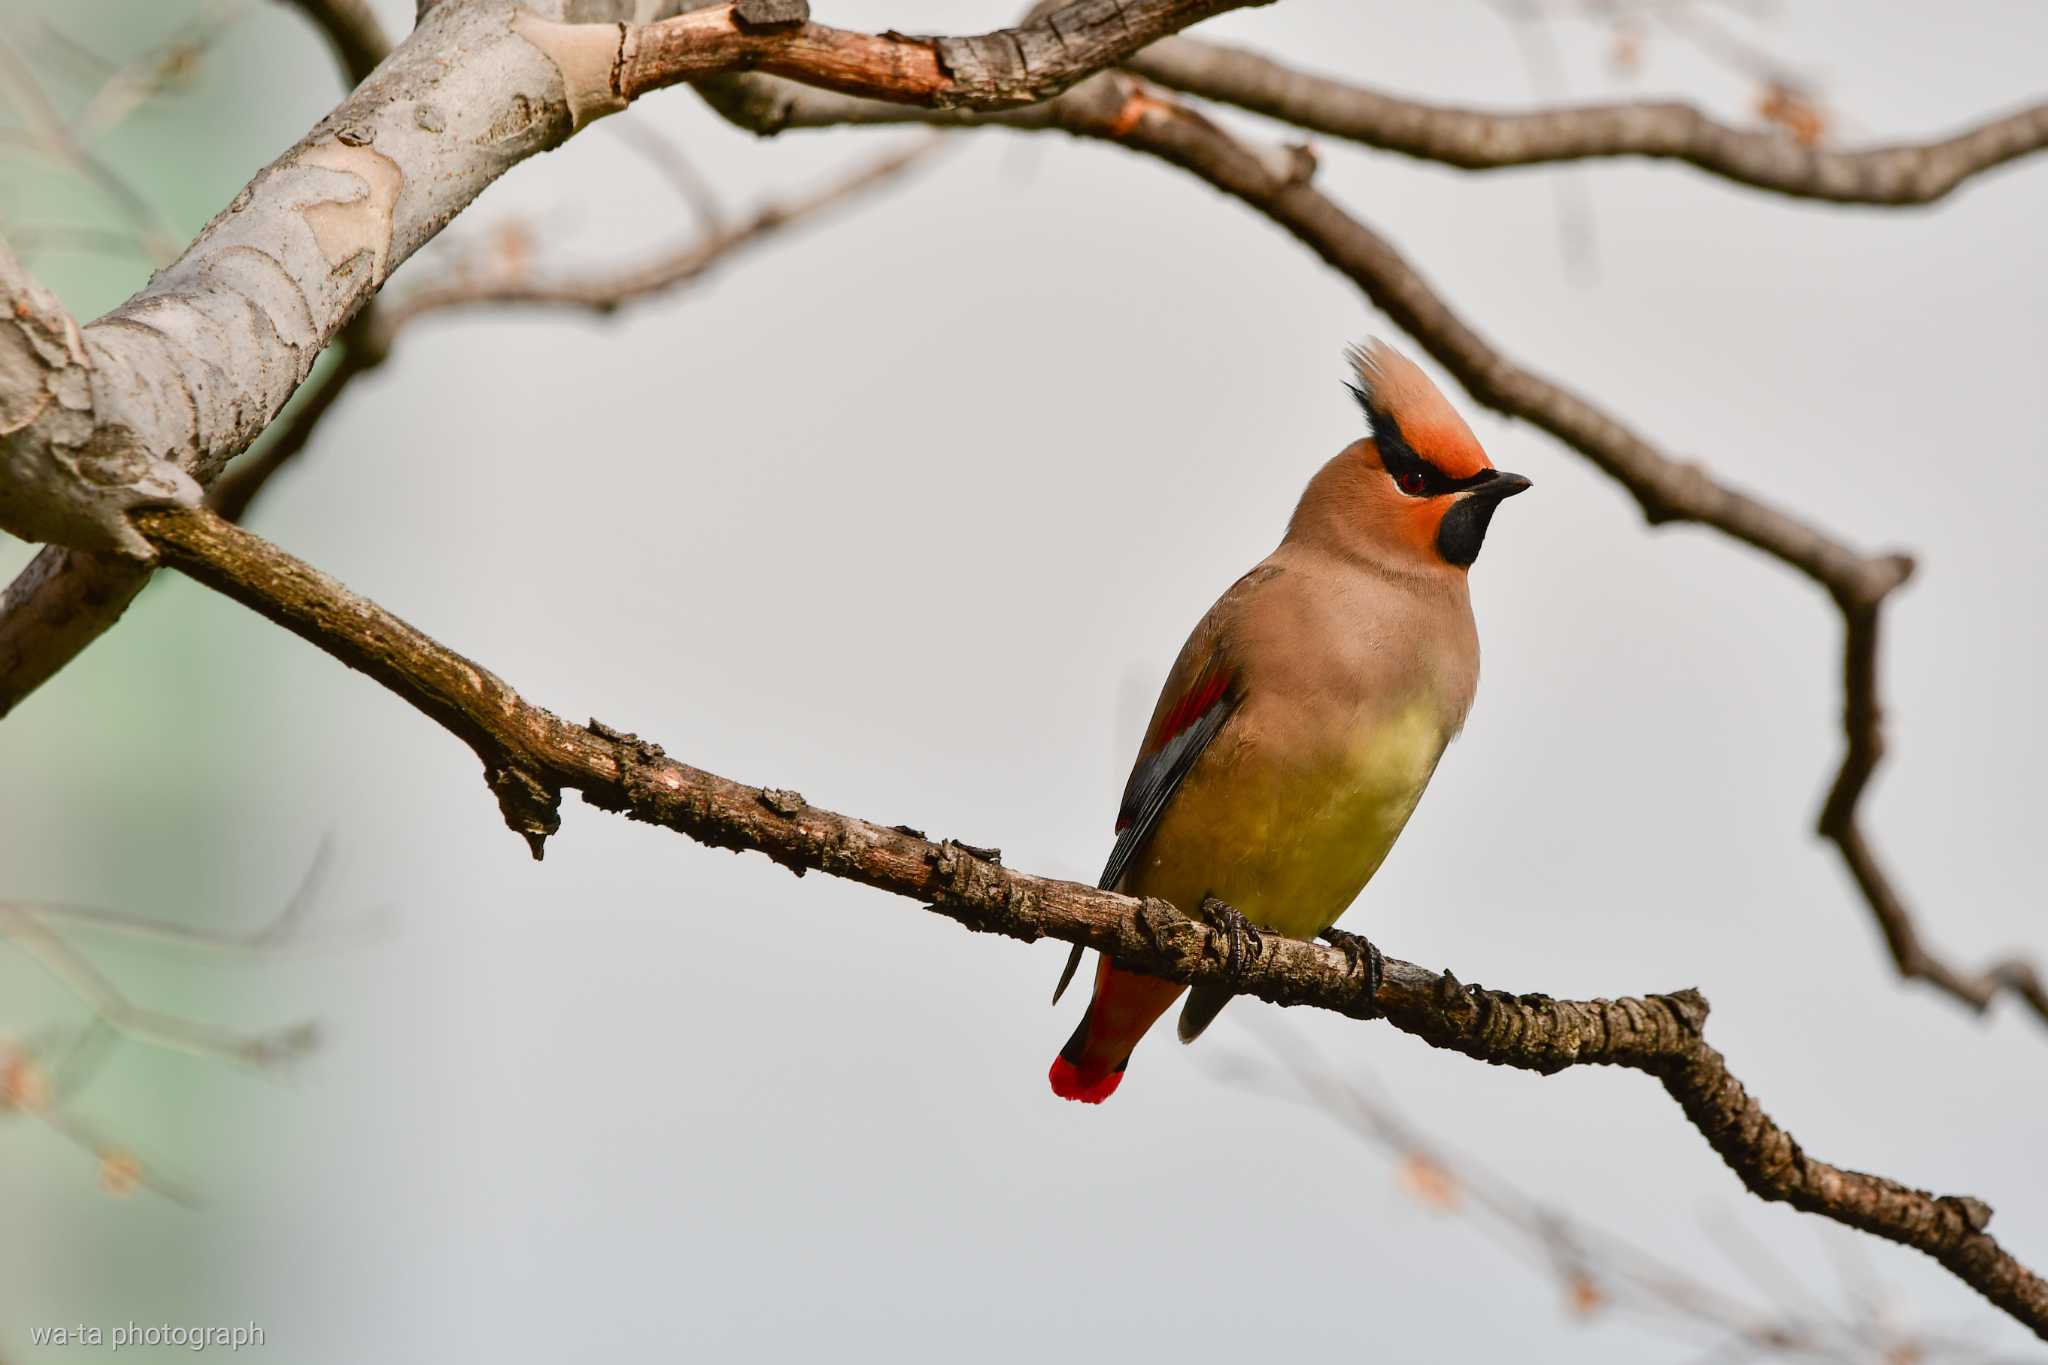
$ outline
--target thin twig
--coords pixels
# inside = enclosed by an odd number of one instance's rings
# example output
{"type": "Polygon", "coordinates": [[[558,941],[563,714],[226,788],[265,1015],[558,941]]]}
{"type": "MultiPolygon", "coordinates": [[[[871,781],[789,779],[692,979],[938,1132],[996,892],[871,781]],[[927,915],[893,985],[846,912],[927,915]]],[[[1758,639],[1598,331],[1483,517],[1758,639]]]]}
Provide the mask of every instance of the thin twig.
{"type": "Polygon", "coordinates": [[[111,1028],[136,1041],[201,1057],[266,1066],[301,1055],[314,1044],[316,1033],[311,1023],[300,1023],[263,1035],[240,1035],[162,1012],[136,1007],[102,972],[51,929],[33,909],[24,905],[0,903],[0,937],[21,948],[95,1011],[111,1028]]]}
{"type": "Polygon", "coordinates": [[[1690,105],[1677,102],[1619,102],[1550,108],[1524,113],[1500,113],[1432,104],[1297,71],[1257,54],[1205,40],[1175,37],[1154,44],[1125,63],[1130,69],[1170,89],[1248,109],[1305,129],[1470,171],[1605,158],[1641,157],[1681,161],[1735,182],[1787,196],[1857,204],[1893,206],[1932,204],[1975,176],[2048,147],[2048,102],[2032,105],[1937,141],[1842,151],[1804,145],[1781,130],[1753,131],[1724,126],[1690,105]]]}
{"type": "Polygon", "coordinates": [[[290,413],[274,441],[229,467],[208,490],[208,505],[229,521],[243,521],[254,498],[302,454],[316,428],[355,379],[385,363],[402,331],[423,317],[449,310],[493,305],[534,305],[578,308],[605,316],[627,305],[660,296],[701,279],[719,265],[784,230],[814,218],[893,181],[935,151],[940,140],[935,134],[866,164],[790,202],[765,204],[745,221],[708,234],[633,268],[583,276],[531,277],[522,266],[506,275],[428,285],[366,308],[338,340],[336,360],[290,413]]]}
{"type": "Polygon", "coordinates": [[[737,252],[892,181],[935,151],[941,139],[933,137],[888,154],[788,203],[767,203],[744,221],[694,239],[643,264],[620,270],[582,275],[534,276],[521,269],[507,277],[452,281],[422,287],[381,306],[374,336],[387,349],[401,329],[424,315],[453,308],[492,305],[554,306],[608,314],[623,306],[654,297],[696,280],[737,252]]]}
{"type": "MultiPolygon", "coordinates": [[[[1820,1306],[1781,1306],[1762,1310],[1722,1291],[1655,1251],[1581,1222],[1576,1214],[1527,1194],[1427,1134],[1396,1108],[1383,1086],[1362,1076],[1355,1061],[1340,1067],[1276,1013],[1250,1014],[1241,1021],[1269,1056],[1264,1066],[1223,1053],[1211,1066],[1222,1078],[1307,1104],[1401,1161],[1405,1184],[1420,1201],[1448,1212],[1470,1212],[1476,1225],[1499,1236],[1554,1278],[1570,1312],[1584,1319],[1608,1310],[1630,1314],[1645,1325],[1714,1333],[1765,1355],[1794,1354],[1844,1360],[1925,1360],[1958,1345],[1929,1333],[1874,1323],[1853,1304],[1847,1316],[1820,1306]],[[1277,1087],[1278,1072],[1292,1084],[1277,1087]]],[[[1763,1285],[1766,1300],[1777,1300],[1784,1285],[1772,1281],[1763,1285]]]]}

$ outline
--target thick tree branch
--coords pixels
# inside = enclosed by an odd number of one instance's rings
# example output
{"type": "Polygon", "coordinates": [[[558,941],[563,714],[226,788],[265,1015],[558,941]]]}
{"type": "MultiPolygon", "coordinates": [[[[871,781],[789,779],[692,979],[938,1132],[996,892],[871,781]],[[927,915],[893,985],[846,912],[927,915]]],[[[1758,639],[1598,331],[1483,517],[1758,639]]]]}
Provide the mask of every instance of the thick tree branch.
{"type": "Polygon", "coordinates": [[[703,82],[699,91],[725,118],[767,136],[785,129],[916,120],[1052,129],[1115,143],[1178,165],[1270,218],[1350,279],[1487,407],[1531,422],[1581,454],[1633,494],[1649,523],[1696,522],[1753,546],[1818,583],[1839,606],[1845,622],[1845,756],[1818,830],[1837,845],[1883,932],[1902,975],[1932,984],[1979,1011],[2008,989],[2048,1022],[2048,991],[2028,963],[2006,960],[1979,974],[1955,969],[1920,942],[1902,898],[1879,866],[1856,821],[1856,805],[1883,751],[1875,656],[1879,613],[1885,600],[1912,573],[1912,560],[1903,554],[1865,555],[1818,526],[1717,480],[1703,465],[1674,458],[1591,401],[1511,360],[1459,316],[1392,244],[1311,186],[1314,161],[1303,148],[1284,155],[1244,144],[1191,108],[1130,77],[1110,72],[1044,104],[1013,112],[927,114],[753,75],[703,82]]]}
{"type": "Polygon", "coordinates": [[[2048,148],[2048,103],[2034,104],[1938,141],[1847,151],[1808,146],[1781,130],[1753,131],[1724,126],[1690,105],[1674,102],[1621,102],[1507,114],[1433,105],[1294,70],[1249,51],[1191,38],[1170,38],[1148,47],[1125,65],[1168,88],[1248,109],[1311,131],[1472,171],[1603,158],[1640,157],[1682,161],[1732,181],[1779,194],[1842,203],[1891,206],[1931,204],[1978,174],[2048,148]]]}
{"type": "MultiPolygon", "coordinates": [[[[1179,26],[1260,0],[1075,0],[1030,23],[978,37],[915,39],[749,19],[759,1],[721,5],[646,24],[561,21],[636,12],[630,0],[472,0],[426,7],[416,28],[341,105],[249,184],[182,255],[126,303],[85,329],[47,308],[33,281],[0,250],[0,307],[34,314],[38,338],[0,327],[0,529],[80,550],[143,553],[126,535],[123,510],[172,500],[190,506],[227,460],[254,441],[305,378],[318,354],[396,268],[505,171],[649,89],[725,70],[768,68],[805,80],[928,107],[1007,107],[1062,88],[1179,26]],[[92,498],[58,496],[91,485],[92,498]]],[[[140,587],[142,567],[92,563],[52,546],[0,600],[0,713],[108,626],[140,587]]]]}
{"type": "Polygon", "coordinates": [[[32,692],[104,632],[107,624],[117,619],[146,583],[149,575],[132,560],[50,545],[38,553],[0,594],[0,717],[32,692]]]}
{"type": "Polygon", "coordinates": [[[1171,906],[1004,868],[999,853],[818,809],[793,791],[752,787],[679,763],[650,742],[600,724],[576,725],[527,702],[501,679],[268,542],[201,509],[138,512],[135,523],[179,570],[257,612],[388,688],[475,751],[508,823],[538,854],[557,827],[560,791],[575,789],[592,805],[672,829],[713,847],[761,852],[795,872],[821,871],[922,902],[971,929],[1032,941],[1048,936],[1095,948],[1138,970],[1175,980],[1223,985],[1280,1005],[1310,1005],[1362,1019],[1383,1015],[1404,1033],[1484,1061],[1549,1074],[1577,1065],[1620,1065],[1656,1076],[1701,1134],[1754,1193],[1924,1251],[2037,1334],[2048,1339],[2048,1283],[2016,1261],[1985,1231],[1992,1211],[1976,1198],[1932,1193],[1816,1161],[1766,1115],[1701,1035],[1708,1007],[1696,991],[1581,1002],[1463,985],[1452,975],[1389,959],[1376,996],[1343,952],[1269,935],[1245,962],[1227,947],[1227,938],[1171,906]]]}

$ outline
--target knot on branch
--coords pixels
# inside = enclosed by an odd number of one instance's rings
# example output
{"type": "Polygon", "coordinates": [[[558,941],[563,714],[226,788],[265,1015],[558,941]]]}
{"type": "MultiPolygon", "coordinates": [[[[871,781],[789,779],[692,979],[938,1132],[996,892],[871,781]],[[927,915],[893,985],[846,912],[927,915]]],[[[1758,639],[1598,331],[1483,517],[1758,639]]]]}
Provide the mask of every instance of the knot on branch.
{"type": "Polygon", "coordinates": [[[1145,941],[1149,951],[1156,955],[1165,956],[1174,953],[1173,944],[1179,932],[1185,930],[1189,922],[1176,906],[1162,899],[1148,898],[1143,900],[1133,918],[1133,924],[1145,941]]]}
{"type": "MultiPolygon", "coordinates": [[[[651,745],[652,753],[649,757],[619,763],[619,790],[624,799],[611,808],[622,808],[630,818],[667,827],[707,826],[711,815],[710,801],[702,791],[684,788],[673,764],[651,745]]],[[[715,847],[735,848],[744,846],[720,836],[715,829],[707,827],[702,841],[715,847]]],[[[585,799],[597,804],[606,804],[601,789],[585,788],[585,799]]]]}
{"type": "Polygon", "coordinates": [[[1981,1199],[1966,1195],[1944,1195],[1939,1198],[1938,1202],[1956,1212],[1974,1233],[1982,1233],[1986,1231],[1994,1215],[1993,1209],[1981,1199]]]}
{"type": "Polygon", "coordinates": [[[622,809],[633,818],[655,824],[669,824],[680,814],[682,803],[680,785],[667,770],[670,762],[660,745],[592,718],[586,727],[590,734],[608,745],[616,771],[616,787],[624,800],[608,799],[600,788],[584,787],[584,798],[607,809],[622,809]]]}
{"type": "Polygon", "coordinates": [[[794,818],[808,807],[800,792],[789,789],[763,788],[758,796],[761,804],[777,814],[787,818],[794,818]]]}
{"type": "Polygon", "coordinates": [[[733,9],[733,19],[736,27],[746,32],[766,32],[800,26],[810,19],[810,11],[807,0],[738,0],[733,9]]]}
{"type": "Polygon", "coordinates": [[[935,905],[974,931],[1003,933],[1033,942],[1044,933],[1038,922],[1040,906],[1035,894],[1006,875],[1000,867],[1001,851],[946,839],[925,856],[931,868],[930,890],[935,905]]]}
{"type": "Polygon", "coordinates": [[[487,781],[497,797],[501,812],[509,828],[524,837],[536,862],[544,857],[545,840],[560,829],[560,789],[531,772],[514,764],[487,768],[487,781]]]}
{"type": "Polygon", "coordinates": [[[1448,967],[1442,973],[1435,988],[1435,1001],[1439,1008],[1448,1013],[1470,1007],[1471,1003],[1465,996],[1465,987],[1448,967]]]}
{"type": "Polygon", "coordinates": [[[634,733],[618,730],[592,717],[587,726],[591,733],[612,744],[620,753],[620,762],[649,762],[666,758],[665,751],[657,744],[634,733]]]}
{"type": "Polygon", "coordinates": [[[1692,1037],[1697,1038],[1703,1036],[1704,1028],[1710,1009],[1709,1003],[1697,989],[1688,987],[1665,995],[1650,997],[1665,1006],[1692,1037]]]}
{"type": "Polygon", "coordinates": [[[1852,570],[1830,586],[1839,607],[1852,619],[1873,614],[1889,595],[1910,580],[1917,567],[1915,559],[1903,551],[1859,559],[1852,570]]]}

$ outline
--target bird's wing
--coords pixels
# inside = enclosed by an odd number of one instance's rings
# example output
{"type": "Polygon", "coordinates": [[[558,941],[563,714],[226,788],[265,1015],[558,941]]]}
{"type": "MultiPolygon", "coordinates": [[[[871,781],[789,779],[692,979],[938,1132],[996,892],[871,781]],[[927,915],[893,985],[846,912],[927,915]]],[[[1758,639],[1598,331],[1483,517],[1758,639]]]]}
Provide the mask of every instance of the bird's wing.
{"type": "MultiPolygon", "coordinates": [[[[1179,786],[1243,700],[1242,674],[1230,652],[1224,625],[1250,589],[1279,571],[1264,565],[1243,576],[1222,597],[1191,634],[1165,684],[1126,787],[1116,825],[1118,837],[1097,885],[1113,891],[1148,842],[1179,786]]],[[[1075,945],[1052,998],[1057,1002],[1076,972],[1083,950],[1075,945]]]]}
{"type": "Polygon", "coordinates": [[[1118,837],[1097,885],[1114,890],[1153,833],[1178,786],[1242,700],[1236,669],[1217,652],[1210,652],[1194,667],[1192,678],[1172,678],[1130,775],[1117,821],[1118,837]]]}

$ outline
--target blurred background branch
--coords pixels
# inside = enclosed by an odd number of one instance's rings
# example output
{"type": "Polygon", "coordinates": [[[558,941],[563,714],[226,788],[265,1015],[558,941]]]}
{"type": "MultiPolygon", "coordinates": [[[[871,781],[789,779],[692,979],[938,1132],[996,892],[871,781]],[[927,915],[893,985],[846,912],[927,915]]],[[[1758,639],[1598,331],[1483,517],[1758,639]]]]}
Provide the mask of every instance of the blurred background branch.
{"type": "Polygon", "coordinates": [[[1390,1160],[1400,1189],[1417,1204],[1465,1221],[1551,1281],[1568,1318],[1586,1324],[1612,1312],[1643,1321],[1717,1360],[1776,1358],[1921,1365],[1984,1359],[1982,1342],[1908,1322],[1899,1307],[1876,1288],[1854,1238],[1823,1229],[1840,1249],[1844,1303],[1835,1306],[1772,1262],[1769,1248],[1745,1240],[1727,1248],[1730,1262],[1754,1281],[1763,1302],[1723,1290],[1681,1262],[1600,1227],[1579,1210],[1529,1192],[1458,1151],[1409,1114],[1358,1057],[1336,1062],[1282,1016],[1262,1011],[1245,1020],[1263,1055],[1209,1053],[1205,1069],[1238,1088],[1312,1107],[1390,1160]]]}
{"type": "Polygon", "coordinates": [[[181,1204],[195,1201],[189,1188],[142,1160],[133,1148],[72,1111],[72,1101],[85,1089],[118,1041],[261,1069],[279,1068],[308,1054],[318,1043],[317,1027],[309,1020],[264,1033],[238,1033],[197,1019],[140,1006],[74,942],[78,936],[97,935],[149,946],[210,954],[268,954],[309,944],[302,930],[330,863],[331,849],[323,843],[294,894],[271,920],[243,933],[218,933],[152,917],[82,906],[0,900],[0,939],[39,965],[88,1011],[83,1023],[45,1031],[29,1038],[0,1035],[0,1116],[30,1117],[96,1158],[103,1190],[116,1195],[147,1188],[181,1204]]]}

